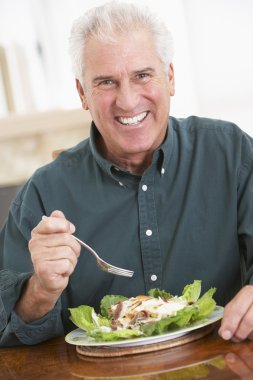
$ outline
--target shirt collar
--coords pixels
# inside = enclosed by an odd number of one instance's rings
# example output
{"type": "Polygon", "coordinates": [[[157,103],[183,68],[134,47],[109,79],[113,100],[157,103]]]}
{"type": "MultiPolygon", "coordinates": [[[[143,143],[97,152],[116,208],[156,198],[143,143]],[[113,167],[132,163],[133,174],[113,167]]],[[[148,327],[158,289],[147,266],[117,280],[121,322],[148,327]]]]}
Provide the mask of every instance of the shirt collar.
{"type": "Polygon", "coordinates": [[[161,175],[166,170],[172,154],[173,148],[173,131],[174,133],[173,124],[173,118],[170,117],[168,121],[167,130],[166,136],[164,141],[161,146],[156,150],[159,151],[160,151],[161,157],[160,161],[161,163],[159,168],[161,175]]]}
{"type": "MultiPolygon", "coordinates": [[[[164,141],[160,147],[154,152],[153,159],[153,163],[159,160],[160,162],[158,169],[159,169],[161,174],[163,174],[167,167],[172,153],[173,145],[173,130],[172,125],[174,119],[170,118],[169,119],[166,136],[164,141]],[[170,129],[169,127],[170,124],[170,129]]],[[[119,170],[122,172],[130,173],[127,170],[120,167],[115,164],[114,163],[103,158],[97,149],[96,145],[96,141],[99,131],[93,121],[90,129],[90,138],[89,140],[92,153],[96,161],[102,169],[108,173],[109,175],[115,179],[114,175],[111,173],[115,170],[119,170]]]]}
{"type": "Polygon", "coordinates": [[[92,153],[96,161],[100,167],[112,177],[114,178],[114,176],[112,174],[112,169],[116,167],[118,165],[113,164],[112,162],[105,159],[99,152],[96,145],[96,141],[99,135],[99,132],[94,122],[92,120],[90,131],[90,138],[89,140],[92,153]]]}

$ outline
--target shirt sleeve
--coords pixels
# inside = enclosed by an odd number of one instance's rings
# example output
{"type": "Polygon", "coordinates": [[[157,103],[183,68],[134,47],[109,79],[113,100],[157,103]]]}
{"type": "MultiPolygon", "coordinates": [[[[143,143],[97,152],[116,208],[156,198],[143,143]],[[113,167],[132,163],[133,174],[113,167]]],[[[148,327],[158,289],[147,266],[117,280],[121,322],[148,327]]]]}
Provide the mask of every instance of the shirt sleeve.
{"type": "Polygon", "coordinates": [[[14,308],[16,303],[20,296],[24,284],[31,275],[30,273],[19,274],[8,270],[2,270],[0,273],[0,346],[15,346],[24,344],[29,345],[36,344],[54,337],[63,335],[64,332],[61,320],[61,301],[59,299],[53,310],[40,319],[28,324],[24,323],[20,317],[15,313],[14,308]]]}
{"type": "Polygon", "coordinates": [[[33,267],[28,246],[28,242],[31,236],[31,230],[38,224],[44,212],[43,207],[35,190],[28,183],[21,191],[11,206],[7,221],[0,234],[0,346],[10,346],[26,344],[30,345],[38,343],[60,335],[64,335],[63,326],[61,319],[61,301],[59,300],[52,311],[39,320],[27,324],[22,321],[14,311],[15,305],[21,294],[23,286],[33,272],[33,267]],[[29,198],[29,202],[25,201],[29,198]]]}
{"type": "Polygon", "coordinates": [[[237,210],[238,216],[238,233],[241,262],[243,284],[241,285],[249,284],[253,285],[253,143],[251,138],[246,135],[242,141],[242,163],[238,175],[238,206],[237,210]]]}

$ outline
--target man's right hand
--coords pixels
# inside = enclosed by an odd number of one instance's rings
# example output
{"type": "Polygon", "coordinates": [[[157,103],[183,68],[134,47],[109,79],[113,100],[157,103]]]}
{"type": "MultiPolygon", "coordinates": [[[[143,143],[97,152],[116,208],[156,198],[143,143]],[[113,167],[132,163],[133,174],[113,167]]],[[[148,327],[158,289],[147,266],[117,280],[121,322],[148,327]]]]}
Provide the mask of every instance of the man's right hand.
{"type": "Polygon", "coordinates": [[[73,272],[80,254],[80,246],[71,235],[75,230],[74,225],[69,222],[60,211],[54,211],[50,217],[43,217],[40,223],[32,230],[32,237],[29,243],[29,248],[34,268],[35,275],[41,287],[46,291],[60,295],[61,293],[66,287],[68,285],[69,277],[73,272]]]}
{"type": "Polygon", "coordinates": [[[40,223],[33,229],[31,239],[29,243],[29,248],[34,269],[34,273],[28,282],[20,299],[16,305],[15,310],[26,323],[40,318],[50,311],[54,306],[63,291],[67,286],[69,281],[69,277],[74,270],[80,253],[81,247],[71,235],[75,230],[74,225],[67,220],[62,212],[58,211],[54,211],[49,217],[43,217],[40,223]]]}

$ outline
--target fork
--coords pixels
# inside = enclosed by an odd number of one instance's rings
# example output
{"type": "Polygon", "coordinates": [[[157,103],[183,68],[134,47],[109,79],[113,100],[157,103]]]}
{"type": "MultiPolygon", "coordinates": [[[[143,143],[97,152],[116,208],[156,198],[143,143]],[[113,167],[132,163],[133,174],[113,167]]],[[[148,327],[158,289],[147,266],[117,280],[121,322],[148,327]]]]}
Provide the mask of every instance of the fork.
{"type": "Polygon", "coordinates": [[[116,275],[128,277],[132,277],[134,273],[134,271],[129,270],[114,266],[108,263],[99,257],[99,256],[89,245],[85,243],[74,235],[72,235],[75,240],[82,246],[92,253],[95,257],[98,265],[103,271],[111,273],[116,275]]]}

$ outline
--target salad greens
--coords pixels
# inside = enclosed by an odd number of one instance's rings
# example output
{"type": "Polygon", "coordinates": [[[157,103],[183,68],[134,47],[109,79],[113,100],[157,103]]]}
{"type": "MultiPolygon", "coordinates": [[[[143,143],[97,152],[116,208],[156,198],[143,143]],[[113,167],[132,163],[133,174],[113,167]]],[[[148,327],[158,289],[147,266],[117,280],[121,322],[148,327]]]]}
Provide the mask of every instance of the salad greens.
{"type": "Polygon", "coordinates": [[[196,279],[193,283],[185,286],[180,297],[174,296],[167,292],[156,288],[149,291],[148,294],[150,297],[159,298],[168,301],[185,301],[186,306],[176,311],[171,315],[165,316],[158,320],[149,320],[145,323],[140,323],[127,328],[113,328],[113,315],[111,307],[125,301],[132,300],[120,295],[107,295],[101,300],[100,309],[100,314],[95,312],[93,307],[83,305],[76,308],[70,308],[70,319],[76,326],[86,331],[88,336],[95,338],[98,341],[112,341],[122,339],[127,339],[142,336],[148,336],[162,334],[178,328],[187,326],[195,321],[206,318],[212,314],[216,306],[213,296],[216,290],[215,288],[210,288],[205,294],[200,297],[201,291],[201,281],[196,279]]]}

